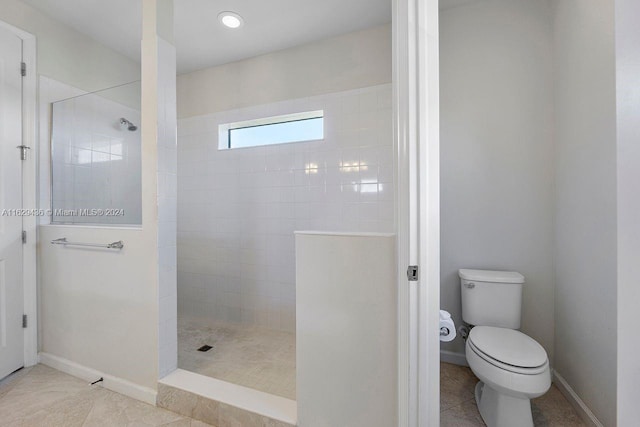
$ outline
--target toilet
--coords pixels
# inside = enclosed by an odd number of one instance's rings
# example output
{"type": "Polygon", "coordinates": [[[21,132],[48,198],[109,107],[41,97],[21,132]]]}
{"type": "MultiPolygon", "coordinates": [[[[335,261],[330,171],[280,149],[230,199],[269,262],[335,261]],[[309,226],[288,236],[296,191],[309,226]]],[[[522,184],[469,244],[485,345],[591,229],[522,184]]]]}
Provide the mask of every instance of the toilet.
{"type": "Polygon", "coordinates": [[[551,378],[548,357],[543,347],[532,338],[519,331],[521,318],[522,288],[524,284],[524,276],[516,272],[461,269],[459,275],[461,281],[462,319],[472,327],[466,341],[466,357],[470,367],[479,380],[475,388],[475,398],[480,414],[488,427],[533,427],[533,423],[530,400],[547,392],[551,384],[551,378]]]}

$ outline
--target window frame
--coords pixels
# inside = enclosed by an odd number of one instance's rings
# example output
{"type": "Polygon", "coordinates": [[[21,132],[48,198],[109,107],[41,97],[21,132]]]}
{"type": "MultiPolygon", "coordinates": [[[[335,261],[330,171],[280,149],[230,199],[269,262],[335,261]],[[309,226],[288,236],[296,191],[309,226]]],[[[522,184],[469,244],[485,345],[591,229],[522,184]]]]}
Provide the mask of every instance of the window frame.
{"type": "Polygon", "coordinates": [[[261,118],[222,124],[218,125],[218,150],[234,150],[239,149],[261,147],[284,144],[317,141],[324,140],[324,110],[309,111],[280,115],[261,118]],[[232,131],[242,129],[246,129],[265,126],[276,125],[304,121],[315,119],[323,119],[323,125],[322,138],[312,139],[303,139],[292,141],[277,142],[238,147],[232,147],[232,131]]]}

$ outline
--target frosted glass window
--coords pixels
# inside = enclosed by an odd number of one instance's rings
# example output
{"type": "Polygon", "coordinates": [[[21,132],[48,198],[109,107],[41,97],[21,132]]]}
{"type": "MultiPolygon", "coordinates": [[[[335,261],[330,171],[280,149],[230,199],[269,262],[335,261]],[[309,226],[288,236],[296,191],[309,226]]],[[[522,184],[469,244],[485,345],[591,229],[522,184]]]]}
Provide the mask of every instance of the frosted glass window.
{"type": "Polygon", "coordinates": [[[243,148],[288,143],[320,140],[324,139],[324,122],[323,111],[306,112],[266,118],[248,121],[219,125],[219,149],[228,149],[243,148]]]}

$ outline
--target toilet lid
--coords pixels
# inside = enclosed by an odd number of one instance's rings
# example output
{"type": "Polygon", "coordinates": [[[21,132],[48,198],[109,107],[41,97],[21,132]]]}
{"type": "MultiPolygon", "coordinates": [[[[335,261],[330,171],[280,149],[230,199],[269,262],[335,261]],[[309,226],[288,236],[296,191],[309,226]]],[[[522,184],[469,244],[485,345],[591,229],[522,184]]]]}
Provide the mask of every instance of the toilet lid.
{"type": "Polygon", "coordinates": [[[472,328],[468,338],[473,344],[478,349],[488,356],[500,362],[517,367],[528,368],[533,368],[543,366],[547,361],[547,354],[543,347],[533,339],[526,335],[518,331],[510,329],[486,326],[477,326],[472,328]]]}

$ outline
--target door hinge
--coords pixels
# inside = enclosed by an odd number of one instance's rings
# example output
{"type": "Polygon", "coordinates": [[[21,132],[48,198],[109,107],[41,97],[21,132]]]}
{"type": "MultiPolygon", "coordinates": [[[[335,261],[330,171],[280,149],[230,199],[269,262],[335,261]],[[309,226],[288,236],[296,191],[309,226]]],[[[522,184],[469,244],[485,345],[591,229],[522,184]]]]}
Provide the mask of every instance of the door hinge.
{"type": "Polygon", "coordinates": [[[21,76],[26,76],[27,67],[25,62],[21,62],[21,76]]]}
{"type": "Polygon", "coordinates": [[[28,324],[28,318],[27,314],[23,314],[22,319],[22,326],[23,328],[27,328],[28,324]]]}
{"type": "Polygon", "coordinates": [[[408,267],[407,272],[407,277],[409,281],[418,281],[419,275],[419,267],[416,265],[412,265],[408,267]]]}
{"type": "Polygon", "coordinates": [[[24,229],[21,234],[22,242],[23,244],[27,243],[27,233],[24,229]]]}
{"type": "Polygon", "coordinates": [[[25,145],[20,145],[15,148],[18,148],[20,151],[20,156],[21,160],[27,160],[27,150],[29,150],[32,148],[25,145]]]}

